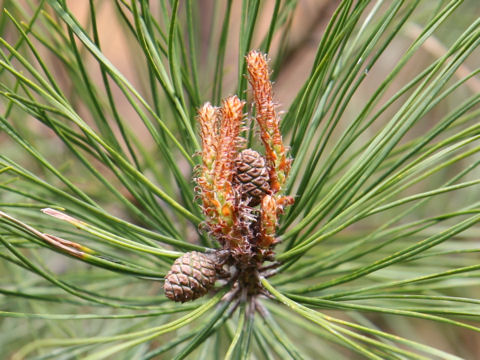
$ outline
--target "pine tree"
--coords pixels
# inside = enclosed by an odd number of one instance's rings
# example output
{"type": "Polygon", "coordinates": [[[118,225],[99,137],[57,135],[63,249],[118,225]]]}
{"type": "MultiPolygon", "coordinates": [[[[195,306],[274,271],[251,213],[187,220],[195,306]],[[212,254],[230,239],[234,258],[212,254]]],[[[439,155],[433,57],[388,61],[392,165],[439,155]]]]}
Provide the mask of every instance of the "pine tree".
{"type": "Polygon", "coordinates": [[[478,264],[480,97],[478,50],[480,42],[480,6],[477,0],[421,1],[344,0],[340,1],[276,1],[127,1],[3,0],[0,28],[0,350],[7,359],[361,359],[479,359],[478,264]]]}

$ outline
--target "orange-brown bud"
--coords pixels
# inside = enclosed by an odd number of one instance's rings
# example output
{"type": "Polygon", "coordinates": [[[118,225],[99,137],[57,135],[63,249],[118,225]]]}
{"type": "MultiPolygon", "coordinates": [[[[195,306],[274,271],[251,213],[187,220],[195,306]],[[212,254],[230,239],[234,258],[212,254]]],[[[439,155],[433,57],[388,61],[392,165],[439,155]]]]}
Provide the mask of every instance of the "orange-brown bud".
{"type": "Polygon", "coordinates": [[[218,137],[218,108],[213,107],[210,103],[206,102],[198,111],[198,121],[200,125],[202,144],[202,161],[204,166],[210,170],[216,158],[217,147],[218,137]]]}
{"type": "Polygon", "coordinates": [[[261,209],[260,238],[258,244],[259,248],[268,248],[274,243],[277,223],[277,204],[274,196],[268,195],[263,197],[261,204],[261,209]]]}
{"type": "Polygon", "coordinates": [[[217,161],[215,167],[215,171],[217,186],[219,190],[230,195],[233,176],[234,164],[234,160],[236,156],[237,145],[243,116],[243,110],[244,102],[239,99],[235,94],[223,100],[221,110],[221,122],[219,140],[217,154],[217,161]]]}
{"type": "Polygon", "coordinates": [[[266,55],[254,50],[252,50],[246,57],[247,68],[249,75],[249,81],[252,87],[257,113],[256,119],[260,127],[261,139],[265,146],[267,162],[269,169],[271,186],[271,190],[275,193],[281,190],[286,181],[290,168],[291,160],[286,158],[286,153],[279,127],[279,118],[275,110],[275,105],[273,100],[272,87],[266,55]]]}
{"type": "Polygon", "coordinates": [[[200,130],[202,142],[202,163],[199,176],[196,180],[201,190],[201,195],[204,213],[210,217],[216,212],[216,207],[218,202],[215,198],[215,177],[214,168],[217,156],[218,136],[218,113],[217,109],[207,102],[199,109],[197,118],[200,125],[200,130]]]}
{"type": "Polygon", "coordinates": [[[198,111],[198,119],[200,124],[202,141],[202,159],[201,174],[197,179],[201,192],[204,213],[207,217],[207,225],[214,235],[222,242],[227,241],[230,247],[236,247],[238,236],[234,235],[236,231],[235,195],[232,184],[234,169],[234,160],[236,156],[238,139],[242,122],[244,102],[234,95],[223,100],[222,106],[219,110],[207,103],[198,111]]]}
{"type": "Polygon", "coordinates": [[[293,205],[293,204],[295,201],[295,199],[291,196],[281,196],[276,199],[277,205],[277,212],[278,214],[283,213],[284,209],[288,206],[293,205]]]}

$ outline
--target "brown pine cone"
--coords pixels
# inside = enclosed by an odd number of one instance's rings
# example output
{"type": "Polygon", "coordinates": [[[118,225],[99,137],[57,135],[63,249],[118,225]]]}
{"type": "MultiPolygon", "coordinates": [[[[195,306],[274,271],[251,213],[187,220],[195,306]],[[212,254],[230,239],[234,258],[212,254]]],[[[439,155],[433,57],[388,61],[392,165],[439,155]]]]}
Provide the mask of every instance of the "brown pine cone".
{"type": "Polygon", "coordinates": [[[214,261],[204,254],[199,252],[194,251],[186,253],[182,257],[177,258],[165,278],[164,288],[165,294],[168,298],[176,302],[184,302],[194,300],[205,295],[214,284],[217,276],[214,261]]]}
{"type": "Polygon", "coordinates": [[[251,149],[246,149],[240,152],[235,160],[234,184],[239,187],[242,200],[248,200],[248,206],[255,206],[259,204],[264,196],[269,193],[270,189],[268,168],[266,166],[265,158],[255,151],[251,149]]]}

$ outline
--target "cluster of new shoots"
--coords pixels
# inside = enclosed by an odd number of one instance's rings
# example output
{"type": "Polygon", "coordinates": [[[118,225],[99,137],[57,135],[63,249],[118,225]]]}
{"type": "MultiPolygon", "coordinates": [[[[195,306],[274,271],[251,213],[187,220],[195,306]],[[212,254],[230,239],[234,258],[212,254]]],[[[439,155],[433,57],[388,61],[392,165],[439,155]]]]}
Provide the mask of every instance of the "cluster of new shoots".
{"type": "Polygon", "coordinates": [[[264,261],[274,261],[273,247],[277,243],[276,232],[278,217],[288,205],[293,204],[293,198],[282,194],[292,161],[287,156],[279,128],[280,119],[277,113],[272,93],[272,85],[266,55],[252,50],[246,57],[249,83],[252,89],[256,112],[255,120],[258,126],[265,153],[262,155],[251,149],[245,149],[246,140],[241,137],[245,117],[243,111],[245,103],[235,95],[225,98],[219,108],[207,103],[198,110],[198,119],[202,142],[201,162],[196,179],[203,212],[206,218],[204,226],[208,232],[219,244],[222,248],[208,254],[188,253],[179,258],[166,277],[165,286],[167,296],[174,301],[185,301],[192,300],[206,293],[206,287],[212,287],[213,283],[209,277],[207,282],[198,265],[200,260],[209,265],[213,262],[217,275],[228,279],[232,285],[232,291],[245,297],[253,299],[264,291],[260,282],[260,277],[265,275],[264,261]]]}

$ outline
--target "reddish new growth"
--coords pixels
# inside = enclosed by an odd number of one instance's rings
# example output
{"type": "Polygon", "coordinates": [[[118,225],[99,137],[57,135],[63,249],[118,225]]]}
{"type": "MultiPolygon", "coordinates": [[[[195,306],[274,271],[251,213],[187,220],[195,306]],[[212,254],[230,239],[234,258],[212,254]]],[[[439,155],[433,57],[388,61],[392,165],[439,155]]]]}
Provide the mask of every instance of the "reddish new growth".
{"type": "MultiPolygon", "coordinates": [[[[205,227],[211,236],[218,241],[223,249],[212,252],[210,256],[216,267],[217,275],[229,279],[233,283],[232,296],[241,295],[254,301],[257,295],[265,292],[259,278],[267,275],[263,262],[274,260],[273,248],[276,243],[276,230],[279,216],[287,205],[293,204],[293,198],[282,194],[290,169],[291,161],[287,156],[279,128],[280,120],[275,110],[266,56],[256,51],[251,51],[246,57],[249,80],[253,93],[261,139],[265,150],[265,157],[251,149],[241,149],[245,142],[239,135],[242,127],[244,102],[234,95],[224,99],[219,109],[206,102],[198,111],[198,119],[202,141],[202,160],[196,180],[204,214],[206,218],[205,227]]],[[[195,296],[183,296],[183,294],[203,294],[204,288],[194,289],[192,285],[192,291],[178,291],[170,298],[176,301],[191,301],[195,296]]],[[[195,269],[187,266],[181,274],[185,278],[181,285],[196,284],[201,278],[193,275],[195,269]]],[[[195,256],[187,252],[184,259],[191,259],[195,256]]],[[[180,272],[169,272],[170,277],[180,272]]],[[[173,292],[166,288],[171,296],[173,292]]]]}
{"type": "Polygon", "coordinates": [[[238,230],[236,226],[238,214],[236,212],[236,195],[232,183],[234,172],[234,161],[237,151],[238,137],[243,116],[242,109],[245,103],[239,100],[237,96],[231,96],[223,101],[222,107],[218,109],[207,103],[199,110],[198,119],[200,124],[202,140],[202,161],[201,174],[196,180],[200,188],[203,210],[207,218],[207,226],[214,236],[225,246],[234,248],[239,246],[238,230]]]}
{"type": "Polygon", "coordinates": [[[253,91],[257,114],[256,119],[260,127],[261,134],[261,138],[265,148],[266,157],[269,164],[271,183],[271,188],[274,193],[280,191],[285,183],[287,177],[291,166],[291,159],[286,158],[286,153],[279,127],[279,118],[275,110],[275,104],[273,100],[272,88],[266,56],[256,51],[251,51],[246,57],[247,69],[249,74],[248,78],[253,91]]]}

